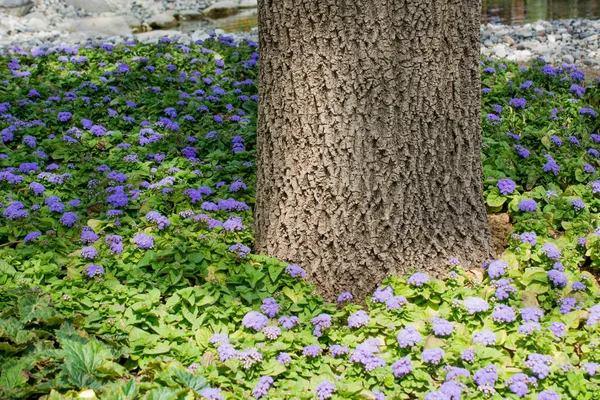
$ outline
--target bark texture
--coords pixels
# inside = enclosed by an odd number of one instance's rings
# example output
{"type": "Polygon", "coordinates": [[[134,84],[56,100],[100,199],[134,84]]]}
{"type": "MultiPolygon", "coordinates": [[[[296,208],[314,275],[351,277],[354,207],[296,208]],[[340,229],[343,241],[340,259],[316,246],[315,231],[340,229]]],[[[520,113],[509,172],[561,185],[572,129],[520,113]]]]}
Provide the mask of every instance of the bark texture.
{"type": "Polygon", "coordinates": [[[480,107],[479,42],[480,1],[466,0],[259,0],[260,62],[255,250],[304,267],[322,294],[331,299],[344,290],[364,297],[387,275],[405,273],[412,267],[440,276],[445,274],[447,261],[455,256],[468,263],[479,263],[492,253],[482,193],[480,148],[481,144],[480,107]]]}

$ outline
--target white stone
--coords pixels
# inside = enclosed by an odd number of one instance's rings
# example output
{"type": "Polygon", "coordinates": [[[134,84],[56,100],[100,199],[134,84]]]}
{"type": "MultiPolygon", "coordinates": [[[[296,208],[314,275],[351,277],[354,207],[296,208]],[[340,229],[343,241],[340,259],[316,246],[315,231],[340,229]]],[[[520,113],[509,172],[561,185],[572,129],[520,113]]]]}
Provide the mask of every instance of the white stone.
{"type": "Polygon", "coordinates": [[[112,10],[108,3],[104,0],[64,0],[66,4],[85,10],[92,13],[99,13],[108,12],[112,10]]]}
{"type": "Polygon", "coordinates": [[[556,41],[556,36],[551,34],[547,36],[547,38],[548,42],[553,43],[557,42],[556,41]]]}
{"type": "Polygon", "coordinates": [[[26,15],[33,7],[34,3],[29,0],[0,0],[0,11],[9,14],[9,15],[20,16],[26,15]]]}
{"type": "Polygon", "coordinates": [[[168,29],[176,27],[179,24],[173,13],[163,13],[154,16],[147,21],[148,25],[154,29],[168,29]]]}
{"type": "Polygon", "coordinates": [[[94,17],[90,18],[85,18],[73,20],[67,22],[69,32],[83,32],[93,37],[127,36],[131,35],[131,30],[126,20],[122,17],[94,17]]]}
{"type": "Polygon", "coordinates": [[[499,58],[503,58],[507,56],[507,52],[506,47],[504,44],[499,44],[495,46],[494,45],[493,50],[495,55],[499,58]]]}
{"type": "Polygon", "coordinates": [[[257,0],[241,0],[239,4],[239,7],[242,8],[257,8],[258,4],[257,5],[257,0]]]}
{"type": "Polygon", "coordinates": [[[223,18],[237,14],[239,7],[239,3],[232,1],[225,0],[218,2],[203,10],[203,14],[207,17],[213,19],[223,18]]]}
{"type": "Polygon", "coordinates": [[[182,35],[180,31],[170,30],[156,30],[158,31],[153,31],[141,33],[134,36],[141,42],[146,43],[156,43],[160,38],[165,37],[170,37],[182,35]]]}

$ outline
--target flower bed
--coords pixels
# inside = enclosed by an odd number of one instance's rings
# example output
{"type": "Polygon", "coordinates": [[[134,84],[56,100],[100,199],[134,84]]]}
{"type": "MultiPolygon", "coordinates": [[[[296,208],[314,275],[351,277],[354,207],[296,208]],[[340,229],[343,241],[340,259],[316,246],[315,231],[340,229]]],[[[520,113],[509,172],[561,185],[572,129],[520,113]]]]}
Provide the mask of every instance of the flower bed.
{"type": "Polygon", "coordinates": [[[387,279],[363,307],[353,303],[350,293],[340,294],[339,305],[324,303],[305,280],[303,268],[251,253],[254,186],[257,50],[253,42],[236,45],[224,36],[186,47],[163,38],[158,45],[134,44],[61,50],[52,54],[15,52],[0,63],[0,213],[0,398],[70,398],[90,389],[102,398],[309,399],[344,398],[387,399],[593,399],[600,387],[600,293],[592,275],[580,269],[598,270],[600,240],[597,236],[600,182],[595,180],[599,144],[597,111],[600,93],[597,83],[583,83],[577,70],[539,65],[520,71],[516,65],[482,64],[485,198],[491,212],[509,212],[515,231],[503,260],[490,260],[483,268],[461,268],[459,260],[450,260],[448,279],[439,282],[419,273],[387,279]]]}

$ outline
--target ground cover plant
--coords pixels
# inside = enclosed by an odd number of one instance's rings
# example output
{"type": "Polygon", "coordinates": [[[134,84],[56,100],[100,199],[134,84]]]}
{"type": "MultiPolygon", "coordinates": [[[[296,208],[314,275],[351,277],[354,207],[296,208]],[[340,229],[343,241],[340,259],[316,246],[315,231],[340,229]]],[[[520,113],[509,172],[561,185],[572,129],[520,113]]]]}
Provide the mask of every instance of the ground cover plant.
{"type": "Polygon", "coordinates": [[[462,267],[459,259],[448,260],[450,272],[443,282],[417,272],[405,277],[389,277],[363,305],[355,303],[349,293],[341,293],[338,304],[325,303],[316,296],[301,267],[251,253],[257,71],[258,49],[252,41],[235,45],[229,37],[219,37],[187,46],[163,39],[156,45],[132,43],[61,49],[53,53],[15,51],[0,62],[0,398],[72,398],[81,394],[106,399],[241,399],[246,398],[317,399],[594,399],[600,389],[600,294],[594,275],[600,271],[600,180],[595,176],[600,154],[600,87],[570,65],[549,66],[540,61],[527,68],[485,60],[482,64],[484,194],[490,213],[508,212],[514,225],[509,247],[501,259],[488,261],[482,268],[462,267]]]}

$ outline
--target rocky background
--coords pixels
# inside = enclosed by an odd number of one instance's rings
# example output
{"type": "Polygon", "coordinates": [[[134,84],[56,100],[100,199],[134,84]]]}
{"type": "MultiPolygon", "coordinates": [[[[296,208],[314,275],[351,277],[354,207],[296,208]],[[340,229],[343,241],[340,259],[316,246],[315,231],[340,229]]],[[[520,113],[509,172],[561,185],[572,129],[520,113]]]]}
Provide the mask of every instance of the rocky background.
{"type": "MultiPolygon", "coordinates": [[[[163,36],[177,37],[183,42],[201,39],[214,31],[214,21],[243,13],[256,12],[257,0],[82,0],[0,0],[0,51],[16,46],[25,49],[40,47],[49,47],[68,44],[83,44],[91,41],[118,42],[134,37],[142,41],[154,41],[163,36]],[[194,27],[207,26],[185,35],[183,27],[192,21],[196,21],[194,27]]],[[[252,32],[241,35],[257,37],[257,32],[252,32]]]]}
{"type": "MultiPolygon", "coordinates": [[[[256,13],[257,0],[0,0],[0,53],[17,46],[25,50],[34,48],[87,43],[97,41],[116,43],[134,37],[143,42],[152,42],[165,35],[184,43],[206,38],[210,33],[215,32],[215,21],[256,13]]],[[[481,25],[481,53],[492,58],[505,58],[522,63],[538,57],[543,57],[548,61],[555,63],[566,62],[588,70],[600,70],[600,51],[598,47],[600,34],[600,20],[578,20],[541,21],[521,26],[491,24],[481,25]]],[[[258,40],[258,33],[255,27],[249,32],[234,32],[233,37],[258,40]]],[[[223,32],[216,28],[217,33],[223,32]]]]}

